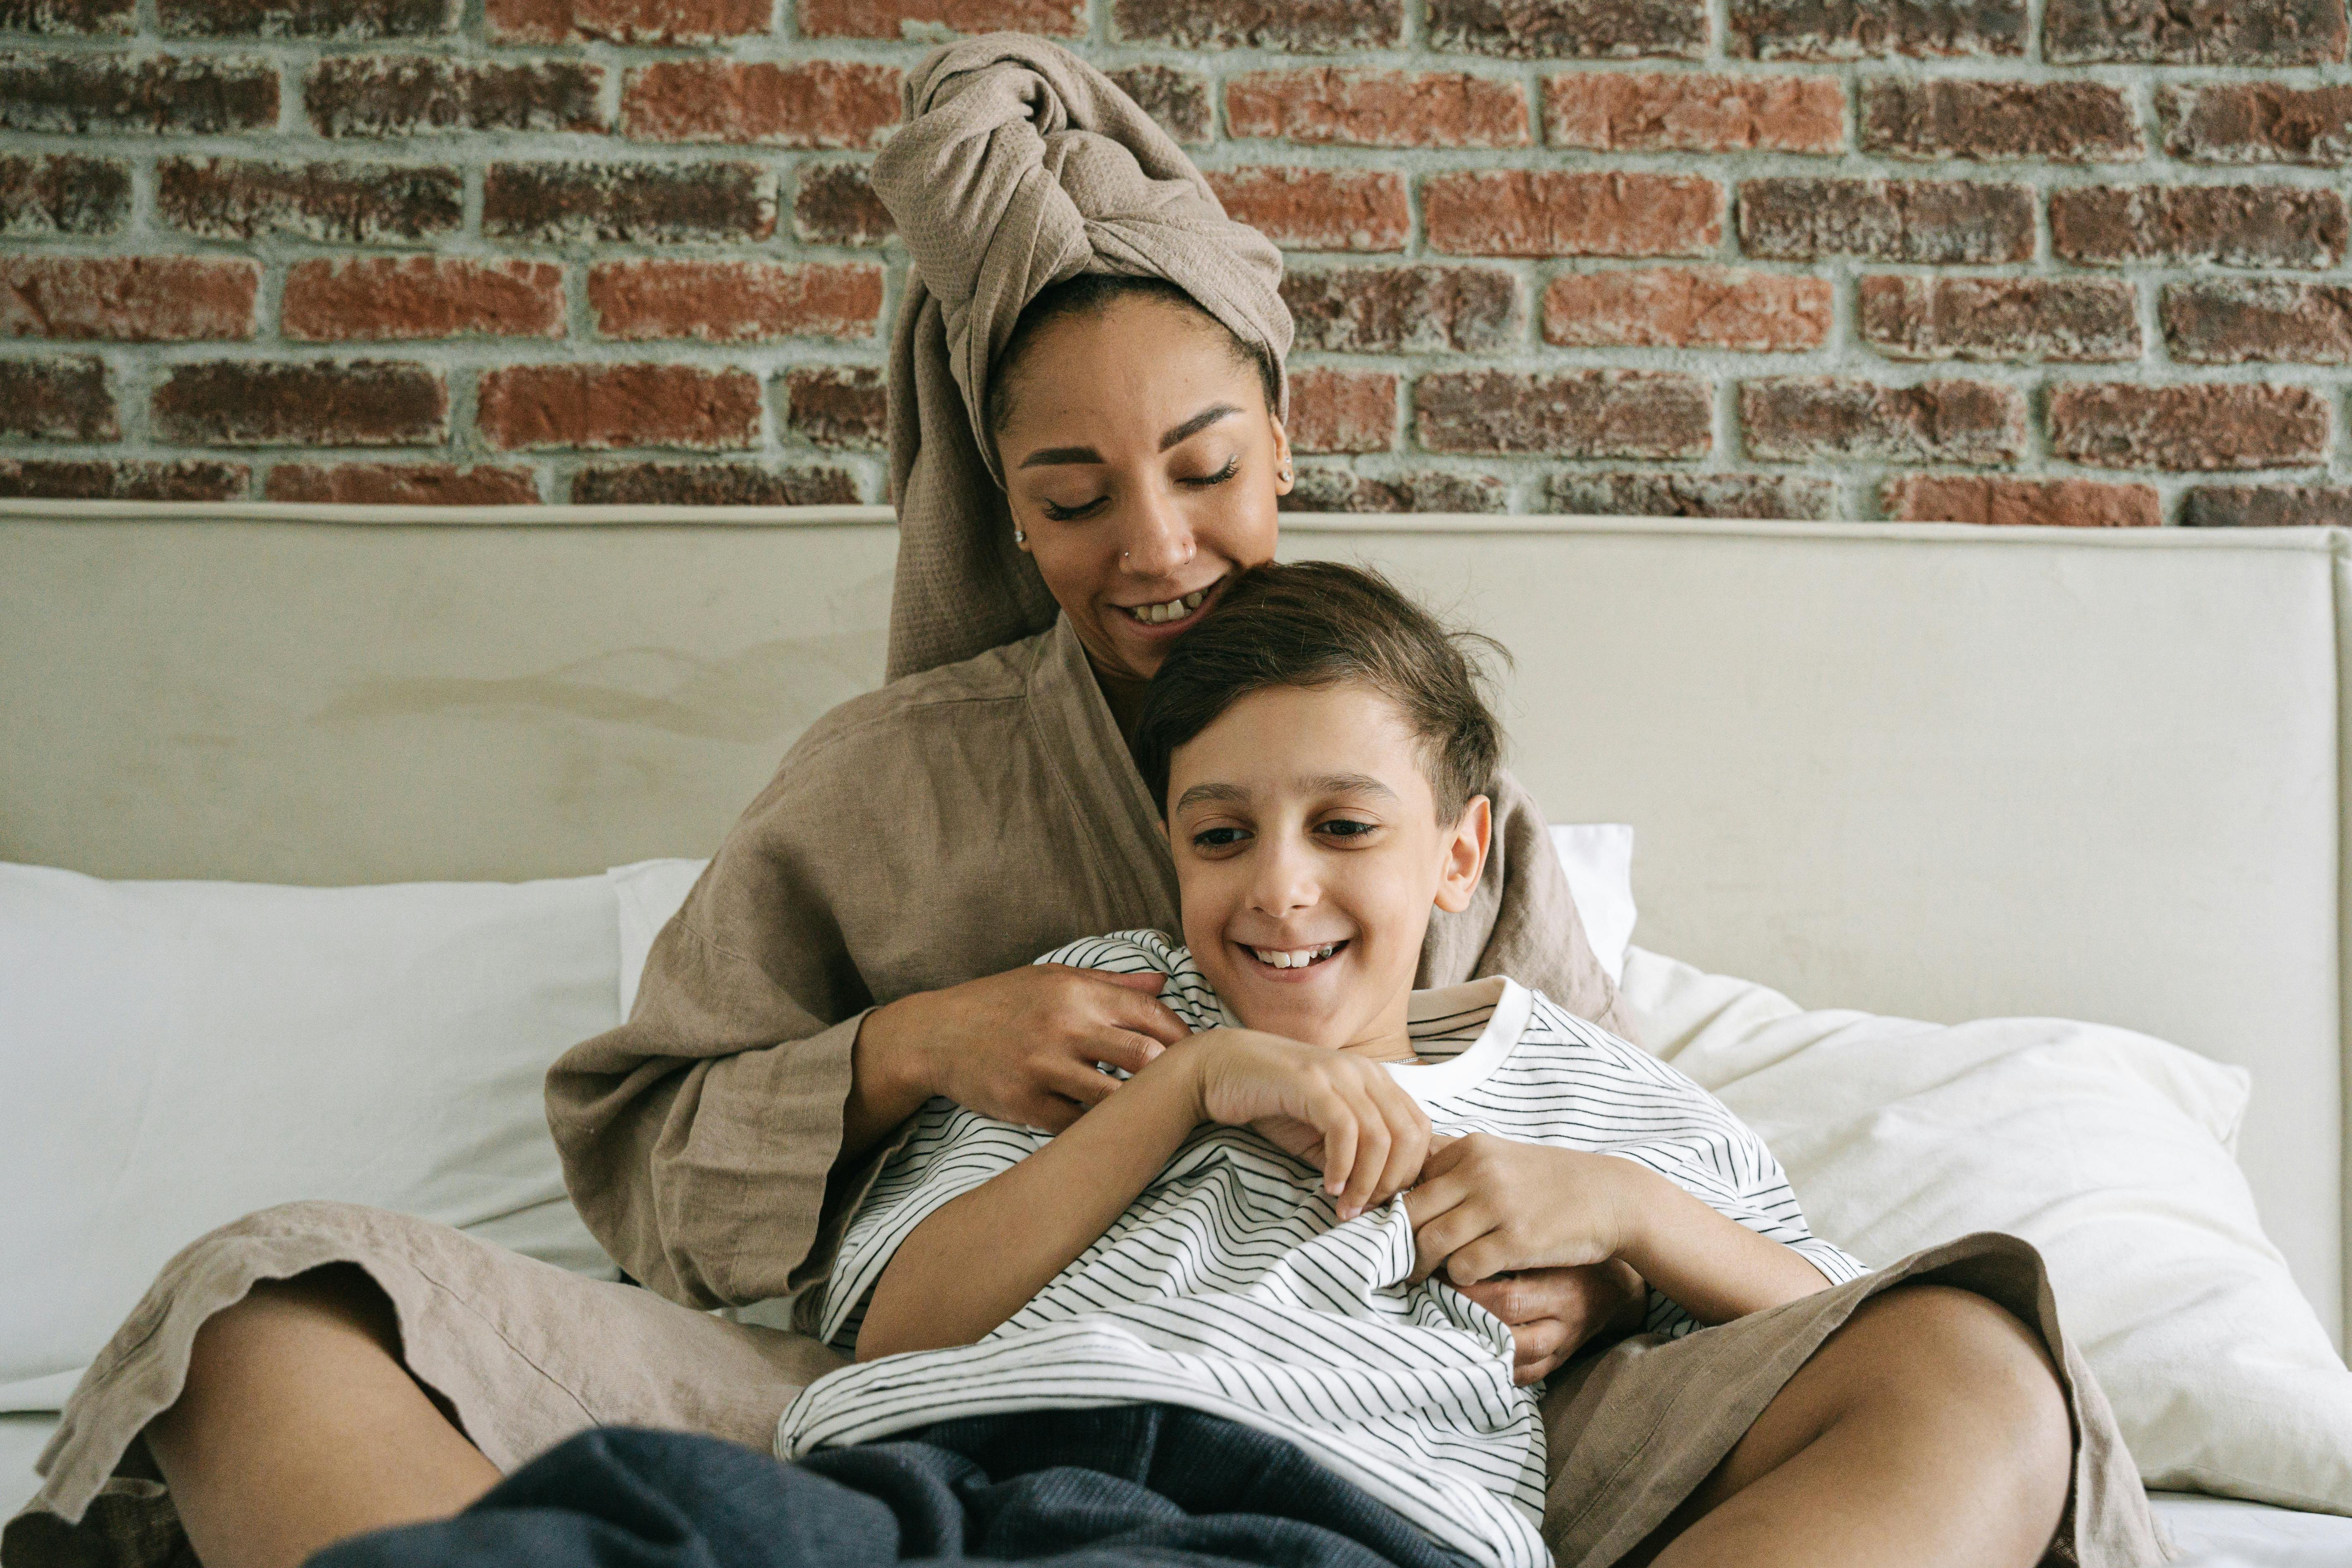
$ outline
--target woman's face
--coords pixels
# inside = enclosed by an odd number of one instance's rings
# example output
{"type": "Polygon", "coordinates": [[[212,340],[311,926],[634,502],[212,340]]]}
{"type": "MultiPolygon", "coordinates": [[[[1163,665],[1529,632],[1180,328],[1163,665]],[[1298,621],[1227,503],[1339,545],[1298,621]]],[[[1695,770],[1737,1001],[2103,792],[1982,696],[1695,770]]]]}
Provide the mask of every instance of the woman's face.
{"type": "Polygon", "coordinates": [[[1146,680],[1231,574],[1273,558],[1278,527],[1276,498],[1291,489],[1286,436],[1265,403],[1256,370],[1237,356],[1221,327],[1194,309],[1161,300],[1130,298],[1051,322],[1030,338],[1015,365],[1010,408],[996,436],[1012,514],[1042,575],[1101,674],[1146,680]]]}

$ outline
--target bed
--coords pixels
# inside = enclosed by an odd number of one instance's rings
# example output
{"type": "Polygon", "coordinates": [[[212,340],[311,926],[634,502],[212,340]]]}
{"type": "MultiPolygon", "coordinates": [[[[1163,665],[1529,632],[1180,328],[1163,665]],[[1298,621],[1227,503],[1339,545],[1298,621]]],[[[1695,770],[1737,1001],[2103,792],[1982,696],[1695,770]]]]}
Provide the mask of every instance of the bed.
{"type": "MultiPolygon", "coordinates": [[[[1555,816],[1634,825],[1642,963],[1660,954],[1822,1005],[1935,1021],[2039,1014],[2125,1025],[2251,1071],[2255,1088],[2236,1150],[2264,1226],[2338,1350],[2344,1331],[2347,690],[2352,689],[2352,544],[2341,531],[2063,531],[1489,517],[1292,518],[1285,552],[1371,560],[1502,639],[1516,655],[1505,703],[1518,771],[1555,816]]],[[[115,877],[328,884],[572,877],[647,858],[706,854],[801,726],[878,679],[894,533],[883,509],[418,510],[292,506],[0,502],[0,859],[115,877]]],[[[2352,1521],[2200,1497],[2160,1504],[2193,1562],[2270,1565],[2352,1562],[2352,1521]]],[[[0,1514],[14,1508],[47,1417],[0,1415],[0,1514]]]]}

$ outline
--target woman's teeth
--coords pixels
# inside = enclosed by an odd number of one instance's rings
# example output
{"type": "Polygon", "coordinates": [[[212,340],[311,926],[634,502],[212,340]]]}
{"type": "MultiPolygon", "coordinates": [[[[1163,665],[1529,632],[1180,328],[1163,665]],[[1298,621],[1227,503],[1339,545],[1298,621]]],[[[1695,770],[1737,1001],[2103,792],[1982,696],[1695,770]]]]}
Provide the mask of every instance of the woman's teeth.
{"type": "Polygon", "coordinates": [[[1181,618],[1200,605],[1207,595],[1208,589],[1202,589],[1164,603],[1130,607],[1130,614],[1141,623],[1157,625],[1181,618]]]}
{"type": "Polygon", "coordinates": [[[1253,947],[1249,950],[1260,962],[1272,967],[1282,968],[1304,967],[1331,956],[1340,944],[1335,943],[1319,947],[1296,950],[1275,950],[1253,947]]]}

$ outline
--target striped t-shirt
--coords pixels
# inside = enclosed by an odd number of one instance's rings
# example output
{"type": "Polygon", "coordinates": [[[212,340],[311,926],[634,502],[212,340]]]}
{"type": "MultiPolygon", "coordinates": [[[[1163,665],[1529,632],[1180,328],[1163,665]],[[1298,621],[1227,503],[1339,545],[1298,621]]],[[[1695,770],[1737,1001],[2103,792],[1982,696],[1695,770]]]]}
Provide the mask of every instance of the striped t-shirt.
{"type": "MultiPolygon", "coordinates": [[[[1197,1409],[1282,1436],[1391,1507],[1443,1545],[1495,1568],[1543,1568],[1544,1441],[1536,1389],[1515,1386],[1509,1329],[1439,1278],[1411,1287],[1414,1237],[1401,1197],[1341,1224],[1318,1173],[1246,1129],[1201,1126],[1108,1230],[1014,1315],[975,1343],[880,1358],[834,1372],[805,1389],[780,1419],[776,1448],[784,1458],[878,1438],[940,1420],[1002,1412],[1160,1402],[1197,1409]]],[[[1408,1029],[1422,1064],[1390,1066],[1443,1134],[1476,1132],[1627,1158],[1664,1175],[1743,1226],[1797,1248],[1833,1284],[1865,1271],[1851,1256],[1811,1235],[1780,1166],[1760,1140],[1706,1092],[1675,1069],[1504,977],[1412,994],[1408,1029]]],[[[826,1342],[852,1349],[873,1289],[899,1244],[929,1215],[1040,1149],[1051,1135],[931,1100],[856,1212],[816,1312],[826,1342]]],[[[1039,961],[1113,972],[1165,973],[1160,997],[1194,1032],[1236,1023],[1187,952],[1155,932],[1135,931],[1076,942],[1039,961]]],[[[1675,1335],[1696,1326],[1677,1306],[1653,1291],[1648,1329],[1675,1335]]]]}

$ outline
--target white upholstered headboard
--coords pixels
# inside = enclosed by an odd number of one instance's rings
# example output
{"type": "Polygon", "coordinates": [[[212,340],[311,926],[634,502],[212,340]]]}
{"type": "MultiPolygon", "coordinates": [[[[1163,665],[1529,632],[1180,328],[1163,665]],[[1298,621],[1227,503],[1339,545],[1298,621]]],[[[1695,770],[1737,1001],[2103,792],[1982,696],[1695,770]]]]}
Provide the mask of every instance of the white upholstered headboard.
{"type": "MultiPolygon", "coordinates": [[[[2331,1329],[2343,1324],[2347,692],[2352,686],[2352,541],[2329,531],[2123,532],[1522,518],[1291,519],[1286,551],[1378,562],[1515,650],[1509,705],[1517,765],[1556,819],[1633,822],[1643,946],[1783,988],[1802,1002],[1941,1018],[2042,1012],[2131,1025],[2254,1070],[2257,1093],[2240,1150],[2272,1231],[2331,1329]]],[[[706,853],[808,719],[878,679],[894,532],[881,509],[428,511],[269,506],[0,502],[0,857],[121,876],[342,881],[574,874],[647,856],[706,853]]]]}

